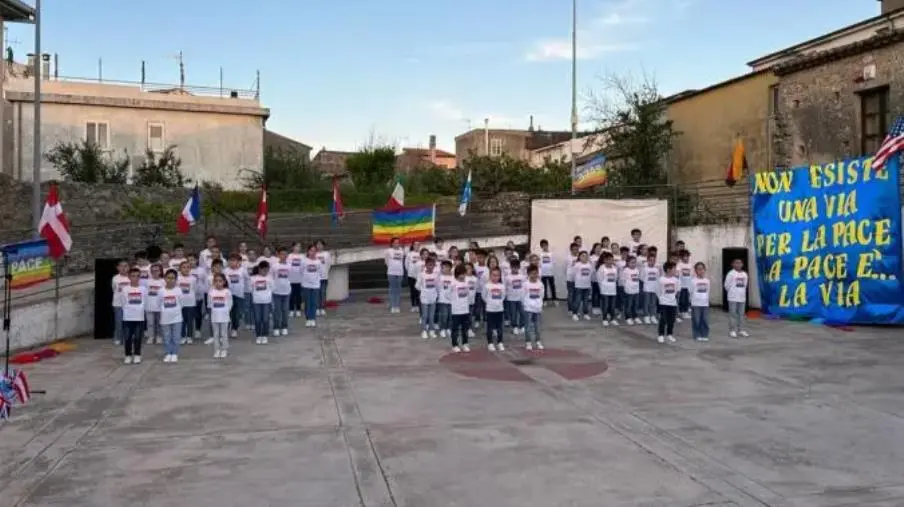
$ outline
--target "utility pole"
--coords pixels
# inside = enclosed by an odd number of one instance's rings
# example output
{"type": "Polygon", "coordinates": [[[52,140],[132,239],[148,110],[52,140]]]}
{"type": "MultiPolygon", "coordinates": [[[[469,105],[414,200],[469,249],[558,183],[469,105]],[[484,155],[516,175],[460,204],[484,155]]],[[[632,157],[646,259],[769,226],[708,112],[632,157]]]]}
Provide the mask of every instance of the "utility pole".
{"type": "MultiPolygon", "coordinates": [[[[573,181],[576,176],[577,168],[575,147],[577,139],[578,118],[577,107],[577,0],[572,0],[572,71],[571,100],[572,104],[571,111],[571,119],[572,137],[570,149],[571,153],[571,173],[573,181]]],[[[574,188],[572,185],[572,194],[574,194],[574,188]]]]}
{"type": "Polygon", "coordinates": [[[33,236],[36,240],[40,238],[39,226],[42,214],[41,191],[41,167],[42,161],[41,128],[42,79],[41,72],[42,63],[41,30],[42,15],[41,10],[41,0],[35,0],[34,31],[34,67],[33,71],[34,79],[33,145],[33,179],[32,192],[33,236]]]}

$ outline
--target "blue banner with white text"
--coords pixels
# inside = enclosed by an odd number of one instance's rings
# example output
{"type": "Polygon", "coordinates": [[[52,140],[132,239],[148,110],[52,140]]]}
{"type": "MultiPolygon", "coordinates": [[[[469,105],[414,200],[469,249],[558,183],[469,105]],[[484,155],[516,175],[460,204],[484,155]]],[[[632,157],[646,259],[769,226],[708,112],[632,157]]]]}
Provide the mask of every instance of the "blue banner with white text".
{"type": "Polygon", "coordinates": [[[822,164],[757,173],[750,178],[755,251],[763,311],[768,314],[793,318],[820,318],[830,324],[904,324],[904,287],[902,283],[901,201],[899,191],[900,157],[893,157],[881,171],[871,168],[871,156],[822,164]]]}

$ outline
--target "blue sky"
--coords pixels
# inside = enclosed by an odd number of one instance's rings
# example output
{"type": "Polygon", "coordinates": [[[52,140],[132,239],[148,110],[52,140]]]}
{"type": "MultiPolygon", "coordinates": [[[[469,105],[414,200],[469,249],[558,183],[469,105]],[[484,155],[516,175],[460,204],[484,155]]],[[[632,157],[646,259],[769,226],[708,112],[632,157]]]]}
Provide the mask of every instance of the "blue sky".
{"type": "MultiPolygon", "coordinates": [[[[44,0],[43,51],[59,54],[61,76],[96,77],[100,58],[105,79],[139,80],[141,60],[148,61],[148,81],[178,83],[178,64],[171,56],[184,51],[188,84],[217,86],[221,66],[227,87],[251,88],[257,68],[261,71],[262,102],[272,110],[268,128],[318,148],[354,149],[372,138],[405,146],[426,146],[429,134],[437,134],[440,148],[454,149],[454,137],[489,117],[491,127],[526,128],[530,114],[543,129],[568,128],[570,109],[570,50],[571,4],[568,0],[269,0],[262,2],[227,0],[156,0],[149,2],[114,0],[44,0]],[[274,6],[255,11],[255,3],[274,6]]],[[[579,93],[583,97],[600,88],[600,76],[609,73],[653,76],[663,94],[704,87],[747,71],[746,61],[878,14],[880,4],[874,0],[579,0],[579,93]]],[[[18,60],[34,48],[30,26],[10,25],[9,36],[18,60]]]]}

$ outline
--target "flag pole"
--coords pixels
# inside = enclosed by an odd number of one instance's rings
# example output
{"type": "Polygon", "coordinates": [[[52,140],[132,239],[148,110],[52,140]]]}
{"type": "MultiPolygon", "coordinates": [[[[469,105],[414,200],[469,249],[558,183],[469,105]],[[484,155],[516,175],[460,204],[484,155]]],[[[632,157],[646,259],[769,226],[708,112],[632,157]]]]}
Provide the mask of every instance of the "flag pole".
{"type": "Polygon", "coordinates": [[[436,236],[436,204],[434,201],[432,209],[432,235],[434,239],[436,236]]]}

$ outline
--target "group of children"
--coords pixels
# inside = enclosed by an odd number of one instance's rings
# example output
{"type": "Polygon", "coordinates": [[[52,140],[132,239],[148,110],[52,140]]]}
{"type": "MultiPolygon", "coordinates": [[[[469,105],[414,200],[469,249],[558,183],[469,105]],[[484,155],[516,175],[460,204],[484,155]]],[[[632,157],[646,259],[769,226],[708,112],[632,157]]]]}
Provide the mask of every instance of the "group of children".
{"type": "MultiPolygon", "coordinates": [[[[407,273],[411,300],[411,312],[418,312],[422,339],[450,337],[453,352],[470,351],[469,338],[475,337],[474,330],[484,321],[489,351],[504,350],[503,328],[510,327],[514,335],[524,335],[526,349],[543,349],[540,325],[544,306],[557,305],[556,282],[557,263],[565,262],[567,310],[573,320],[591,320],[591,314],[602,316],[602,326],[618,326],[622,318],[627,325],[658,325],[657,342],[674,343],[675,324],[685,319],[691,319],[693,339],[702,342],[709,341],[710,282],[703,262],[691,263],[691,254],[680,240],[660,265],[657,247],[642,244],[642,230],[634,229],[626,245],[620,246],[605,236],[587,252],[579,235],[573,239],[567,256],[559,259],[550,251],[548,240],[540,240],[540,252],[528,254],[523,261],[511,243],[505,248],[502,259],[472,243],[463,255],[456,247],[446,248],[439,237],[430,249],[413,243],[407,250],[395,238],[386,253],[391,313],[400,313],[402,279],[407,273]]],[[[748,337],[743,325],[749,279],[742,259],[735,259],[723,282],[729,305],[729,337],[748,337]]]]}
{"type": "Polygon", "coordinates": [[[226,358],[230,337],[236,338],[243,325],[254,332],[256,344],[267,344],[271,333],[273,337],[288,335],[290,317],[301,317],[303,308],[306,327],[315,327],[317,316],[326,315],[325,301],[331,258],[322,239],[304,249],[296,242],[290,249],[265,247],[259,255],[242,242],[236,252],[224,257],[214,237],[208,237],[205,249],[198,254],[186,253],[183,245],[175,244],[171,252],[162,252],[157,259],[148,259],[148,252],[138,252],[132,260],[121,260],[112,281],[115,343],[124,345],[125,363],[141,363],[142,338],[147,344],[162,343],[164,348],[163,363],[177,362],[180,345],[190,344],[206,335],[205,345],[213,345],[214,358],[226,358]]]}

